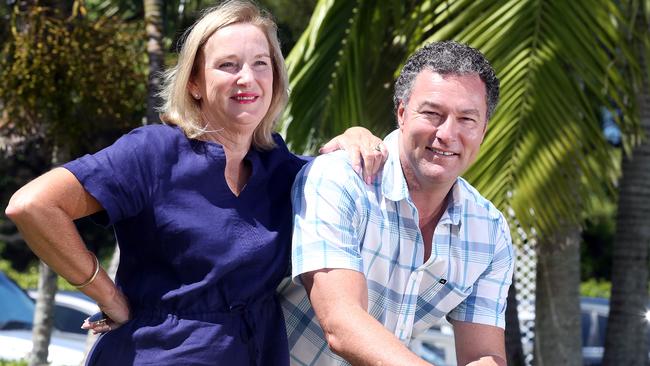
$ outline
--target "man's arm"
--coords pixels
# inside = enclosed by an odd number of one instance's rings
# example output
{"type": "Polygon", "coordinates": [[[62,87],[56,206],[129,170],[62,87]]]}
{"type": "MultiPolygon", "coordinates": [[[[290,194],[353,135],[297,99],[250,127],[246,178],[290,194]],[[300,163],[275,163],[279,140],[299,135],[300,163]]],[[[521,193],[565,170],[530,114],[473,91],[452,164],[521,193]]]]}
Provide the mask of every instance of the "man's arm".
{"type": "Polygon", "coordinates": [[[345,359],[353,365],[429,365],[409,350],[390,332],[367,312],[368,304],[368,292],[365,276],[359,272],[347,269],[323,269],[303,274],[301,278],[329,346],[332,351],[345,359]]]}
{"type": "Polygon", "coordinates": [[[453,324],[457,361],[458,365],[485,366],[506,366],[505,341],[504,330],[495,326],[465,322],[451,319],[452,326],[453,324]]]}

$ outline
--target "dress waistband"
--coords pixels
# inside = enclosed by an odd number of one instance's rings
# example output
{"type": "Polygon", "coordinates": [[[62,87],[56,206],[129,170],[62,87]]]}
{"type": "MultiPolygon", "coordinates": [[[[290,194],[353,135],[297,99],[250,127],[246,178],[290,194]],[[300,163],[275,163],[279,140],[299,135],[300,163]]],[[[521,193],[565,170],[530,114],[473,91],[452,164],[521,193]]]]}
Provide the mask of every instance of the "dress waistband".
{"type": "Polygon", "coordinates": [[[132,306],[132,314],[133,318],[145,318],[149,317],[160,318],[166,318],[170,316],[177,317],[182,319],[212,322],[216,322],[237,316],[246,316],[248,319],[252,314],[257,312],[262,309],[263,305],[268,305],[267,303],[276,299],[276,294],[272,293],[264,296],[246,301],[242,300],[237,300],[225,305],[218,305],[211,309],[186,309],[172,308],[164,306],[153,306],[146,304],[132,306]]]}

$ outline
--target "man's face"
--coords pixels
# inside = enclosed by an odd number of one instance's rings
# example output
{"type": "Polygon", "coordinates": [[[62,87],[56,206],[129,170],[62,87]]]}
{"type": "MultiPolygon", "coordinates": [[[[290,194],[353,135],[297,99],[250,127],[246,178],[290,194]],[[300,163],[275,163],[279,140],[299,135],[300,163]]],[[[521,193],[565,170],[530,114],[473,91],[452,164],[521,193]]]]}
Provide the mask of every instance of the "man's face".
{"type": "Polygon", "coordinates": [[[442,75],[425,69],[417,75],[407,104],[400,103],[397,114],[401,134],[400,159],[410,189],[450,188],[458,177],[472,164],[478,153],[486,131],[487,123],[487,103],[485,85],[477,74],[459,75],[442,75]]]}

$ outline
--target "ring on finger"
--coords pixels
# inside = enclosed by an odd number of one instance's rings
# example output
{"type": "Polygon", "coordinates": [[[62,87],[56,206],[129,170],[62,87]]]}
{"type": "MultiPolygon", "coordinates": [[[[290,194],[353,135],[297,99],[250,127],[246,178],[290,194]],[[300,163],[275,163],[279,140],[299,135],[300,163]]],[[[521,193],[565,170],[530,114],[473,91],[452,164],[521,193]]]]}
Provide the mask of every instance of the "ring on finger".
{"type": "Polygon", "coordinates": [[[381,144],[377,144],[373,149],[376,151],[381,152],[382,150],[382,144],[380,143],[381,144]]]}

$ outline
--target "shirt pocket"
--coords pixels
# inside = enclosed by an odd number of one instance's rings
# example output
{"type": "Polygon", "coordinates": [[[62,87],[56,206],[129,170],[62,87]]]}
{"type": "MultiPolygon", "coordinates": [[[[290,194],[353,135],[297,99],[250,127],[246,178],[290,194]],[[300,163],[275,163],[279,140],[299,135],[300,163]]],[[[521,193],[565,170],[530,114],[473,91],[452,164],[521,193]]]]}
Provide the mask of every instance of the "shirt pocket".
{"type": "Polygon", "coordinates": [[[416,309],[416,315],[413,333],[414,336],[422,332],[436,324],[471,294],[472,287],[463,288],[455,285],[451,282],[444,279],[441,279],[429,288],[421,292],[418,298],[416,309]]]}

